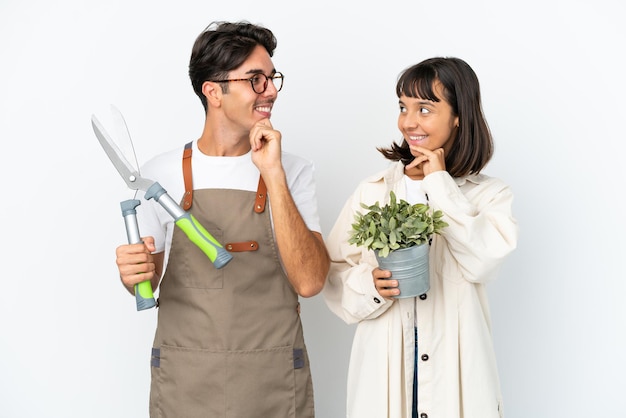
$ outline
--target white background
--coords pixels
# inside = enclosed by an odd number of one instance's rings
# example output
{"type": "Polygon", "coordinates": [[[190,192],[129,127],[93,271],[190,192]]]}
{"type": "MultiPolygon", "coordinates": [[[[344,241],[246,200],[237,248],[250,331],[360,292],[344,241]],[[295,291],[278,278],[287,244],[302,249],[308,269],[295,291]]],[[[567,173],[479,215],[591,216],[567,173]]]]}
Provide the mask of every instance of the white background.
{"type": "MultiPolygon", "coordinates": [[[[97,142],[90,125],[91,114],[114,103],[126,116],[140,162],[200,136],[204,112],[188,81],[187,66],[193,40],[212,20],[247,20],[270,27],[279,40],[273,63],[286,75],[285,86],[274,109],[273,124],[283,132],[284,149],[310,158],[316,164],[319,202],[324,235],[328,233],[342,205],[360,179],[387,165],[374,148],[398,139],[395,80],[403,68],[434,55],[458,56],[469,62],[481,80],[484,108],[496,141],[496,156],[484,172],[501,178],[512,186],[521,234],[518,249],[503,268],[500,278],[489,287],[495,338],[507,417],[624,417],[624,385],[626,344],[624,180],[626,14],[621,0],[501,2],[497,0],[387,1],[368,6],[362,1],[132,1],[126,0],[88,1],[0,0],[0,167],[3,252],[0,294],[0,417],[147,417],[150,349],[157,311],[136,312],[134,300],[119,285],[113,250],[126,239],[118,202],[132,197],[97,142]]],[[[338,418],[344,416],[345,380],[353,329],[329,313],[321,296],[303,301],[303,318],[315,385],[317,415],[321,418],[338,418]]]]}

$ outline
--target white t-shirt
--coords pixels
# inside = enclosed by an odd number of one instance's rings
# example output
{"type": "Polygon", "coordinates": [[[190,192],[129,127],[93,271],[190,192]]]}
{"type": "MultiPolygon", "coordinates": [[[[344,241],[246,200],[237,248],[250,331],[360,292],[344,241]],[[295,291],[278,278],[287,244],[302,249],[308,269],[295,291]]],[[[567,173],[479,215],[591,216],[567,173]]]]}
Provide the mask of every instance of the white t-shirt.
{"type": "MultiPolygon", "coordinates": [[[[194,190],[205,189],[236,189],[256,192],[260,173],[251,160],[251,152],[241,156],[231,157],[218,157],[205,155],[198,149],[197,140],[192,143],[192,169],[194,190]]],[[[290,192],[303,219],[310,230],[321,233],[314,179],[314,167],[311,161],[283,151],[282,160],[290,192]]],[[[141,169],[141,176],[158,182],[176,203],[180,203],[184,192],[184,181],[182,167],[182,157],[184,148],[182,145],[177,149],[158,155],[147,162],[141,169]]],[[[175,224],[172,216],[153,199],[145,201],[143,192],[139,191],[137,199],[141,199],[141,203],[136,209],[140,235],[155,237],[156,252],[165,251],[165,260],[167,261],[175,224]]],[[[269,207],[271,211],[271,196],[268,196],[269,207]]]]}
{"type": "Polygon", "coordinates": [[[423,180],[414,180],[409,177],[405,175],[404,178],[406,190],[407,202],[412,205],[420,203],[424,204],[428,204],[425,194],[422,189],[422,184],[423,180]]]}
{"type": "MultiPolygon", "coordinates": [[[[409,204],[414,205],[420,203],[424,204],[428,204],[425,194],[422,189],[422,184],[423,180],[414,180],[409,177],[405,175],[404,179],[406,190],[406,200],[409,204]]],[[[417,327],[417,311],[416,298],[414,301],[414,326],[417,327]]]]}

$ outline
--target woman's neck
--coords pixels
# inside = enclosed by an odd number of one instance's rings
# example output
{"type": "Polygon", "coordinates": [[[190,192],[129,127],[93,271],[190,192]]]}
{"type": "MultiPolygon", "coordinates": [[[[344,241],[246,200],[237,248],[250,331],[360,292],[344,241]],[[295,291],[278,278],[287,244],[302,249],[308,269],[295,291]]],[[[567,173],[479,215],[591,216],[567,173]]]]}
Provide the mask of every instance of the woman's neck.
{"type": "Polygon", "coordinates": [[[410,169],[405,168],[404,173],[407,176],[413,180],[423,180],[424,178],[424,174],[422,169],[421,166],[417,166],[419,167],[414,167],[410,169]]]}

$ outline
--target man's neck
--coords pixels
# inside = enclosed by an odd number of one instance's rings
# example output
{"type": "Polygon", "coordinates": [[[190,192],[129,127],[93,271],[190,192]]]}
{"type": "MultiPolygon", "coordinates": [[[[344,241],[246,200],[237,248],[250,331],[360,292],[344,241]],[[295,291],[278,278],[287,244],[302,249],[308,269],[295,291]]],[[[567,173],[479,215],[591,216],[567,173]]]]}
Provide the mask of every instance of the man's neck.
{"type": "Polygon", "coordinates": [[[202,136],[198,141],[198,149],[204,154],[210,156],[240,156],[249,152],[251,148],[248,141],[244,142],[231,143],[224,141],[216,140],[202,136]]]}
{"type": "Polygon", "coordinates": [[[207,120],[202,134],[198,141],[198,148],[203,154],[211,156],[238,156],[243,155],[249,152],[251,148],[248,133],[237,132],[231,129],[226,128],[220,129],[212,129],[212,126],[217,126],[224,125],[217,123],[213,124],[207,120]]]}

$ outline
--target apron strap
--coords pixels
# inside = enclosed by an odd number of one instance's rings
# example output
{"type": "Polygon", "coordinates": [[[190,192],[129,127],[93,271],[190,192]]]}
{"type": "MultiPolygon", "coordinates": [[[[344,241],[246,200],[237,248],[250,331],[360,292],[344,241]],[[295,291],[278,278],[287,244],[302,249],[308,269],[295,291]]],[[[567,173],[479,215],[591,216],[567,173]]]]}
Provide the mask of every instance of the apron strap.
{"type": "Polygon", "coordinates": [[[254,241],[245,241],[247,242],[227,243],[224,246],[228,252],[237,252],[254,251],[258,250],[259,246],[258,242],[254,241]]]}
{"type": "MultiPolygon", "coordinates": [[[[183,198],[183,209],[186,211],[191,208],[193,200],[193,184],[191,163],[192,147],[192,142],[185,144],[182,162],[185,191],[183,198]]],[[[265,209],[267,199],[266,194],[266,186],[262,177],[260,176],[255,200],[254,209],[256,213],[263,213],[265,209]]],[[[224,247],[230,252],[237,252],[256,251],[258,248],[258,243],[254,241],[245,241],[247,242],[227,243],[224,247]]]]}
{"type": "MultiPolygon", "coordinates": [[[[182,163],[185,191],[183,198],[183,209],[188,210],[191,208],[193,199],[193,186],[191,162],[192,147],[192,142],[185,144],[182,163]]],[[[254,207],[255,213],[263,213],[266,205],[266,186],[262,177],[260,175],[254,207]]]]}
{"type": "Polygon", "coordinates": [[[192,171],[191,166],[192,142],[190,142],[185,145],[182,163],[184,180],[185,192],[183,198],[183,209],[186,211],[190,209],[192,205],[193,197],[193,190],[192,171]]]}
{"type": "Polygon", "coordinates": [[[262,177],[260,175],[256,196],[254,209],[256,213],[263,213],[265,209],[266,203],[266,198],[267,192],[266,186],[262,177]]]}

